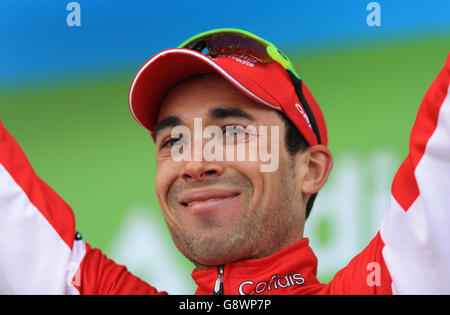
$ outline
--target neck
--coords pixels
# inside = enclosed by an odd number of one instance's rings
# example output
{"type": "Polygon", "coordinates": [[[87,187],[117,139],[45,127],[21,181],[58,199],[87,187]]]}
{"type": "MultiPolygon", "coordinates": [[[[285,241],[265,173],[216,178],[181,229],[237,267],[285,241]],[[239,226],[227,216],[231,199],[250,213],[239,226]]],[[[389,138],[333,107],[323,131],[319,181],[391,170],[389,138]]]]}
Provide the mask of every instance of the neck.
{"type": "Polygon", "coordinates": [[[315,256],[309,247],[307,238],[302,240],[267,257],[256,259],[249,259],[230,262],[219,268],[216,266],[211,266],[206,269],[195,269],[192,276],[198,286],[196,294],[216,294],[216,288],[223,288],[218,291],[227,294],[290,294],[297,290],[303,290],[306,285],[318,283],[316,276],[317,260],[315,256]]]}
{"type": "Polygon", "coordinates": [[[276,244],[274,247],[266,248],[255,250],[252,254],[241,257],[243,258],[228,261],[226,260],[220,263],[212,265],[208,265],[202,264],[196,261],[191,260],[195,266],[198,271],[204,270],[213,267],[217,267],[221,265],[224,265],[238,261],[254,260],[263,258],[271,256],[284,249],[304,239],[301,233],[299,236],[297,233],[297,236],[287,240],[276,242],[272,242],[276,244]]]}

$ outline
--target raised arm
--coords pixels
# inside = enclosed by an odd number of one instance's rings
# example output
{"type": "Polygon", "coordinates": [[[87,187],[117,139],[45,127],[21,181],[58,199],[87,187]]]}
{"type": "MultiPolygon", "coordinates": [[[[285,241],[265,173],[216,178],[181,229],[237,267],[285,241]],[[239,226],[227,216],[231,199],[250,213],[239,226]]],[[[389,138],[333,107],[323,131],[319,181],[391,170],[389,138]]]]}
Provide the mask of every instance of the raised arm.
{"type": "Polygon", "coordinates": [[[409,140],[409,153],[396,174],[392,186],[391,206],[384,218],[380,230],[368,246],[344,268],[338,272],[331,282],[325,287],[322,294],[450,294],[450,113],[450,54],[445,65],[427,92],[420,106],[409,140]]]}
{"type": "Polygon", "coordinates": [[[154,288],[131,274],[126,269],[110,260],[97,249],[91,249],[76,232],[74,215],[69,205],[41,179],[37,176],[20,147],[3,125],[0,119],[0,293],[5,294],[151,294],[158,293],[154,288]]]}
{"type": "Polygon", "coordinates": [[[72,257],[72,250],[74,245],[75,229],[74,217],[71,209],[51,188],[36,175],[22,150],[0,121],[0,269],[3,293],[16,294],[40,293],[45,294],[62,294],[72,290],[66,279],[69,275],[69,268],[76,268],[82,257],[81,250],[78,257],[72,257]]]}
{"type": "Polygon", "coordinates": [[[411,133],[409,145],[409,154],[397,172],[392,187],[391,207],[384,219],[380,231],[381,236],[385,244],[383,251],[383,256],[392,278],[392,289],[394,293],[406,294],[411,293],[445,293],[450,294],[450,132],[450,54],[445,65],[427,92],[421,104],[411,133]]]}

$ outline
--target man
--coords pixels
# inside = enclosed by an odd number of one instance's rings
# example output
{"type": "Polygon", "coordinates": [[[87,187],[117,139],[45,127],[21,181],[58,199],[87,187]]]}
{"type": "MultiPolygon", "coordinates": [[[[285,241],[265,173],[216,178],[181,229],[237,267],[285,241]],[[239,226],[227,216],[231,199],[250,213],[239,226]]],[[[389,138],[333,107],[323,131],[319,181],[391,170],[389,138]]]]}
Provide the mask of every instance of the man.
{"type": "MultiPolygon", "coordinates": [[[[155,188],[159,203],[175,243],[181,252],[197,266],[192,275],[198,286],[196,294],[380,294],[403,293],[450,293],[450,272],[446,265],[450,262],[448,195],[450,173],[449,142],[450,96],[450,58],[424,98],[410,138],[410,153],[396,175],[392,188],[392,203],[379,232],[365,249],[337,274],[329,284],[321,284],[316,280],[317,260],[303,235],[304,225],[317,193],[325,183],[332,167],[332,158],[327,146],[327,132],[325,122],[319,107],[290,61],[271,44],[247,32],[229,29],[203,33],[183,43],[181,48],[169,49],[155,55],[138,72],[131,86],[129,100],[131,111],[136,120],[150,132],[156,147],[157,172],[155,188]],[[275,166],[267,168],[267,159],[260,154],[265,145],[277,154],[275,166]],[[257,153],[251,158],[252,147],[257,153]],[[237,158],[243,149],[243,158],[237,158]]],[[[1,257],[0,261],[1,289],[9,293],[150,294],[163,293],[135,277],[83,241],[75,230],[73,214],[69,206],[35,175],[21,150],[6,130],[0,127],[0,187],[1,257]]]]}

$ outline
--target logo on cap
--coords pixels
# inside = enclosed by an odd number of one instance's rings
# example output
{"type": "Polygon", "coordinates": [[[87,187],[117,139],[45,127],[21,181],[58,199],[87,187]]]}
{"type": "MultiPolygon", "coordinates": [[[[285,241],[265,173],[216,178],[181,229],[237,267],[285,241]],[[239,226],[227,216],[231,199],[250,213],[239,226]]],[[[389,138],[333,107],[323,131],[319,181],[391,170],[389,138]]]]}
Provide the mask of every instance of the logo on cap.
{"type": "Polygon", "coordinates": [[[248,56],[242,55],[231,54],[229,55],[225,55],[229,58],[235,60],[235,61],[247,66],[252,67],[254,66],[257,61],[253,58],[248,56]]]}
{"type": "Polygon", "coordinates": [[[306,121],[309,127],[312,129],[312,128],[309,118],[305,112],[303,108],[300,104],[296,103],[295,106],[300,113],[306,121]]]}

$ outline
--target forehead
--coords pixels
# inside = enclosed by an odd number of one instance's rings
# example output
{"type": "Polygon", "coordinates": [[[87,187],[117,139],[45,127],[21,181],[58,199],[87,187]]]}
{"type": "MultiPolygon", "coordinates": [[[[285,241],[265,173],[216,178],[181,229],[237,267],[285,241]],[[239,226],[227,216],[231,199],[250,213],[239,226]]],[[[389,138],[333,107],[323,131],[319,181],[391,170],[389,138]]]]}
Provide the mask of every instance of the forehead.
{"type": "Polygon", "coordinates": [[[210,109],[215,107],[228,108],[238,108],[244,111],[264,115],[275,110],[262,105],[251,99],[236,88],[219,74],[206,74],[189,78],[180,82],[169,90],[161,105],[158,117],[158,121],[170,116],[176,116],[181,118],[198,117],[204,117],[210,109]]]}

